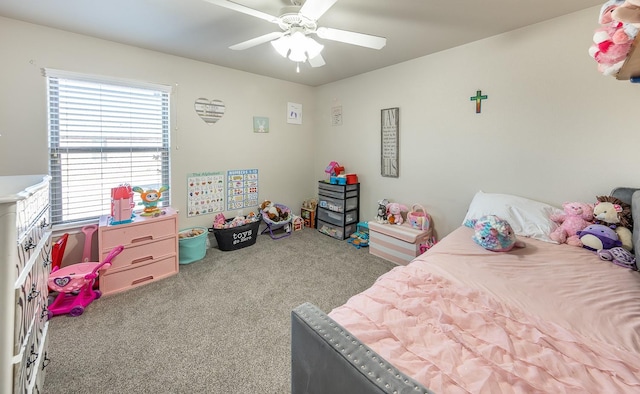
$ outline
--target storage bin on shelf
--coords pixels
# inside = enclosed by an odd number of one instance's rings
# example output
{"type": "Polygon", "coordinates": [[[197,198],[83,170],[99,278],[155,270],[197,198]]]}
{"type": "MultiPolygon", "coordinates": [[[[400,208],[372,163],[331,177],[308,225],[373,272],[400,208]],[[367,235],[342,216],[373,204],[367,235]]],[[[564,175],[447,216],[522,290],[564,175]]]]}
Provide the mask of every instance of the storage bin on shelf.
{"type": "MultiPolygon", "coordinates": [[[[213,232],[220,250],[225,251],[231,251],[254,245],[256,241],[261,218],[259,214],[255,221],[247,224],[230,228],[208,228],[209,232],[213,232]]],[[[226,222],[230,222],[234,219],[230,219],[226,222]]]]}
{"type": "Polygon", "coordinates": [[[337,226],[324,222],[318,222],[318,230],[322,233],[330,236],[337,239],[342,240],[348,238],[355,230],[356,225],[355,223],[348,225],[344,226],[337,226]]]}
{"type": "Polygon", "coordinates": [[[318,210],[318,219],[328,223],[333,224],[337,226],[341,226],[352,223],[357,221],[357,215],[355,211],[344,213],[338,213],[325,210],[318,210]]]}
{"type": "Polygon", "coordinates": [[[341,200],[328,197],[320,195],[318,205],[323,208],[336,212],[343,212],[351,210],[356,209],[358,204],[358,197],[352,197],[345,200],[341,200]]]}
{"type": "Polygon", "coordinates": [[[188,264],[203,259],[206,254],[206,246],[207,228],[195,227],[193,228],[180,230],[178,234],[179,240],[179,264],[188,264]]]}

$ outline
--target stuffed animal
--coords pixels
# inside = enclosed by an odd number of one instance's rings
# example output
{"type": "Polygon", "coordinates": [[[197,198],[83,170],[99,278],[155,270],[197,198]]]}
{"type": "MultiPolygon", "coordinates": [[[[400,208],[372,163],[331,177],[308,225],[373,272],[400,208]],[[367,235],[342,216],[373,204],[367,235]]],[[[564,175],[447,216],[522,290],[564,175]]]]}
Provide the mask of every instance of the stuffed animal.
{"type": "Polygon", "coordinates": [[[226,219],[223,213],[218,213],[215,217],[213,227],[217,229],[219,229],[223,228],[226,222],[226,219]]]}
{"type": "Polygon", "coordinates": [[[618,236],[614,230],[605,225],[597,224],[593,224],[577,232],[578,237],[583,245],[583,248],[594,251],[622,246],[618,236]]]}
{"type": "Polygon", "coordinates": [[[611,196],[600,196],[596,197],[598,201],[594,207],[594,223],[608,226],[614,229],[621,243],[622,247],[629,251],[633,250],[633,241],[632,237],[633,221],[631,213],[631,207],[627,204],[616,198],[611,196]]]}
{"type": "Polygon", "coordinates": [[[409,209],[404,205],[397,203],[388,203],[386,206],[387,217],[387,221],[391,224],[401,225],[403,222],[403,218],[400,212],[405,212],[409,209]]]}
{"type": "Polygon", "coordinates": [[[622,247],[615,247],[610,249],[598,250],[597,254],[602,260],[609,261],[617,265],[637,271],[638,269],[636,262],[635,256],[631,253],[622,247]]]}
{"type": "Polygon", "coordinates": [[[593,205],[582,202],[566,202],[562,204],[563,209],[563,213],[559,214],[554,214],[550,216],[551,220],[559,224],[559,227],[549,234],[550,238],[559,243],[566,243],[569,245],[581,247],[582,245],[578,235],[576,233],[593,223],[593,205]]]}
{"type": "Polygon", "coordinates": [[[640,0],[627,0],[613,10],[611,15],[614,20],[628,24],[640,29],[640,0]]]}
{"type": "Polygon", "coordinates": [[[260,206],[262,212],[273,221],[280,221],[280,213],[278,208],[269,200],[265,200],[260,206]]]}
{"type": "Polygon", "coordinates": [[[388,223],[387,218],[387,204],[389,204],[389,202],[387,199],[383,199],[378,201],[378,205],[377,212],[375,220],[379,223],[388,223]]]}
{"type": "Polygon", "coordinates": [[[277,222],[289,220],[290,216],[289,217],[289,212],[282,210],[279,205],[274,204],[269,200],[265,200],[260,206],[261,212],[273,222],[277,222]]]}
{"type": "Polygon", "coordinates": [[[605,75],[615,75],[621,68],[631,48],[631,45],[639,30],[635,26],[626,24],[613,19],[612,13],[625,2],[622,0],[611,0],[602,5],[599,20],[600,26],[594,33],[592,46],[589,49],[589,54],[595,59],[598,64],[598,70],[605,75]]]}
{"type": "Polygon", "coordinates": [[[161,197],[163,192],[168,190],[169,186],[164,185],[157,189],[149,189],[145,190],[137,186],[132,188],[132,191],[139,193],[142,200],[138,205],[144,205],[143,213],[141,213],[141,216],[159,216],[162,212],[158,205],[159,202],[164,201],[161,197]]]}
{"type": "Polygon", "coordinates": [[[465,221],[464,225],[473,228],[475,232],[472,238],[478,245],[490,251],[499,252],[506,252],[511,250],[516,247],[521,248],[526,246],[524,242],[517,240],[516,236],[510,224],[506,220],[494,215],[486,215],[478,219],[474,219],[465,221]]]}

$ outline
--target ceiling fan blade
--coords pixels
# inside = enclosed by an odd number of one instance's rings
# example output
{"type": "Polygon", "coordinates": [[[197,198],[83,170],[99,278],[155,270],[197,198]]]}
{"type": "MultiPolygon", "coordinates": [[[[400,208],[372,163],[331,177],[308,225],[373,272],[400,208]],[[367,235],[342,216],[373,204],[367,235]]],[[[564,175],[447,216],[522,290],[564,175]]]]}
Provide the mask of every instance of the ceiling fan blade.
{"type": "Polygon", "coordinates": [[[224,0],[203,0],[213,4],[249,15],[262,19],[272,23],[278,23],[278,18],[274,16],[262,12],[239,4],[232,1],[224,0]]]}
{"type": "Polygon", "coordinates": [[[311,67],[320,67],[326,64],[324,59],[321,54],[318,54],[317,56],[313,58],[309,58],[308,60],[311,67]]]}
{"type": "Polygon", "coordinates": [[[382,49],[386,44],[386,38],[382,37],[365,34],[343,30],[323,27],[319,27],[316,32],[316,33],[320,38],[342,42],[374,49],[382,49]]]}
{"type": "Polygon", "coordinates": [[[235,50],[243,50],[265,43],[273,40],[279,38],[284,35],[284,32],[273,32],[242,42],[229,47],[230,49],[235,50]]]}
{"type": "Polygon", "coordinates": [[[299,12],[299,13],[308,18],[316,21],[332,6],[338,1],[336,0],[306,0],[303,5],[299,12]]]}

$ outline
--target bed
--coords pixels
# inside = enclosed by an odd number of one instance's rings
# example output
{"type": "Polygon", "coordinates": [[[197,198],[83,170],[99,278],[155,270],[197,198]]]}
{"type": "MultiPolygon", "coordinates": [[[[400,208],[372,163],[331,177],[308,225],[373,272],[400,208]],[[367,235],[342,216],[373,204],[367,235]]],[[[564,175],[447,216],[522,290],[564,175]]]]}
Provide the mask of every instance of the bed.
{"type": "MultiPolygon", "coordinates": [[[[519,197],[478,192],[470,205],[467,217],[490,213],[507,217],[526,247],[501,254],[485,250],[471,241],[473,229],[461,225],[428,251],[405,266],[398,266],[382,276],[369,288],[328,313],[308,302],[292,310],[291,330],[292,393],[598,393],[640,393],[640,273],[600,260],[594,252],[566,244],[558,245],[545,238],[555,225],[547,219],[554,207],[519,197]]],[[[616,188],[610,194],[631,205],[634,222],[633,238],[637,261],[640,248],[640,193],[631,188],[616,188]]]]}

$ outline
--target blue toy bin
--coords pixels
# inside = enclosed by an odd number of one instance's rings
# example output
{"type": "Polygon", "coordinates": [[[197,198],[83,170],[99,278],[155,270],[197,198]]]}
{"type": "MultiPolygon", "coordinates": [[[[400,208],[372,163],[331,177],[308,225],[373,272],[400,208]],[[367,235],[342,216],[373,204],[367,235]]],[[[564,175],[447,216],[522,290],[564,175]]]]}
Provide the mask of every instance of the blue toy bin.
{"type": "Polygon", "coordinates": [[[179,231],[179,264],[188,264],[203,259],[206,254],[206,244],[208,232],[206,228],[198,227],[186,229],[179,231]],[[194,235],[196,233],[200,234],[194,235]]]}

